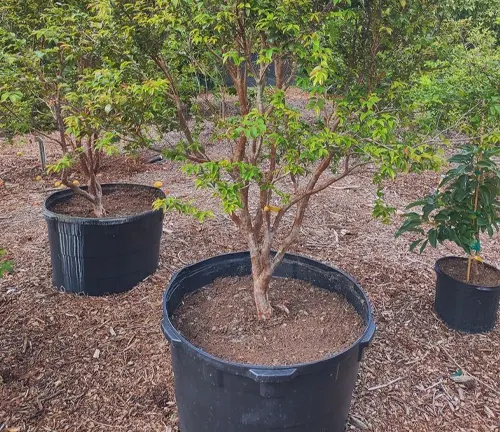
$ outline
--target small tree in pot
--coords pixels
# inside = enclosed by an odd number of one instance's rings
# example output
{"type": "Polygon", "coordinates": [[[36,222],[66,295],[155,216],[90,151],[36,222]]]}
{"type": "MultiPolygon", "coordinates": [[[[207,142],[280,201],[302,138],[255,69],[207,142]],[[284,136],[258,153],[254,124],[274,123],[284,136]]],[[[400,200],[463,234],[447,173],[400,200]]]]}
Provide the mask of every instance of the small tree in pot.
{"type": "Polygon", "coordinates": [[[417,246],[422,253],[429,243],[433,248],[446,241],[452,241],[464,250],[468,257],[464,281],[471,284],[481,284],[478,263],[483,261],[480,255],[481,245],[480,234],[485,233],[491,237],[500,230],[500,173],[498,165],[494,159],[500,155],[497,137],[490,137],[475,145],[464,145],[461,152],[450,158],[448,162],[458,164],[448,171],[435,192],[409,205],[408,209],[419,207],[421,211],[406,213],[404,223],[398,231],[397,236],[407,232],[414,232],[426,236],[412,242],[410,248],[413,252],[417,246]]]}
{"type": "MultiPolygon", "coordinates": [[[[65,4],[48,2],[35,20],[27,7],[25,12],[30,15],[20,26],[14,2],[8,0],[0,5],[2,25],[0,29],[0,111],[2,118],[15,132],[35,134],[59,145],[62,155],[47,171],[60,174],[63,186],[70,188],[51,195],[45,202],[44,216],[48,222],[54,285],[67,291],[98,295],[130,289],[155,270],[158,264],[163,214],[150,208],[154,199],[166,197],[159,189],[147,186],[118,184],[100,186],[99,174],[104,156],[118,153],[120,147],[131,151],[150,142],[148,123],[156,116],[163,116],[170,108],[162,97],[167,84],[165,79],[147,80],[127,59],[127,53],[109,43],[108,30],[85,0],[65,4]],[[116,205],[130,208],[117,208],[113,214],[106,211],[105,195],[123,192],[126,197],[116,205]],[[76,214],[69,210],[63,215],[58,206],[72,201],[77,195],[84,198],[83,203],[77,202],[81,213],[76,214]],[[71,176],[78,164],[88,185],[82,188],[71,176]],[[136,194],[142,198],[141,207],[136,207],[136,200],[126,200],[128,194],[136,194]],[[48,132],[39,119],[52,118],[48,132]],[[93,217],[87,217],[89,206],[93,217]]],[[[200,215],[188,205],[170,198],[169,206],[200,215]]]]}
{"type": "Polygon", "coordinates": [[[435,306],[438,313],[448,325],[455,329],[470,332],[490,331],[495,325],[500,293],[500,271],[490,266],[482,264],[480,234],[484,233],[491,237],[500,229],[500,171],[494,158],[499,157],[498,136],[482,138],[482,143],[463,146],[462,152],[449,159],[458,165],[448,171],[435,192],[409,205],[408,208],[420,207],[420,212],[413,211],[404,215],[406,219],[396,235],[408,232],[416,233],[425,236],[412,242],[410,249],[419,248],[422,253],[428,244],[434,247],[446,241],[451,241],[461,247],[468,256],[467,262],[463,262],[458,258],[443,258],[436,263],[436,271],[438,275],[435,306]]]}

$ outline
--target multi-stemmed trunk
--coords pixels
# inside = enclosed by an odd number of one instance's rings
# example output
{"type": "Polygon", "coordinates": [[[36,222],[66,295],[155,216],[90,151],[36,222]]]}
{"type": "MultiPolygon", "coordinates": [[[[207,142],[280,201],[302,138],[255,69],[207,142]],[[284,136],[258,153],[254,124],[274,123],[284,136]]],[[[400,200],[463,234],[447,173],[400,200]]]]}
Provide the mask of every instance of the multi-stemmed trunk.
{"type": "Polygon", "coordinates": [[[85,190],[76,185],[67,178],[67,176],[63,175],[62,183],[71,189],[75,195],[81,196],[87,200],[92,206],[94,215],[98,218],[106,216],[106,212],[103,203],[103,197],[101,184],[97,180],[95,174],[88,177],[90,177],[87,184],[87,190],[85,190]]]}
{"type": "MultiPolygon", "coordinates": [[[[95,148],[95,142],[98,136],[94,134],[88,137],[84,145],[82,145],[81,140],[77,140],[76,143],[71,142],[71,146],[74,151],[81,149],[79,153],[79,159],[83,173],[87,178],[87,190],[80,188],[79,185],[72,182],[68,176],[68,171],[64,169],[62,173],[62,183],[73,191],[77,195],[81,196],[87,200],[92,204],[94,215],[99,218],[106,216],[106,212],[103,203],[103,197],[101,185],[97,178],[97,174],[100,168],[101,151],[95,148]]],[[[67,147],[62,149],[67,151],[67,147]]]]}
{"type": "MultiPolygon", "coordinates": [[[[75,195],[80,195],[92,204],[94,215],[99,218],[106,215],[102,200],[102,189],[97,177],[101,164],[102,150],[96,148],[96,142],[99,137],[99,131],[95,131],[79,137],[71,137],[67,135],[62,112],[62,104],[61,95],[58,93],[53,109],[53,113],[58,133],[58,139],[55,140],[60,146],[64,156],[71,154],[78,154],[78,158],[83,172],[87,179],[87,190],[82,189],[69,178],[69,173],[67,169],[62,169],[62,184],[71,189],[75,195]]],[[[42,135],[46,136],[44,133],[38,132],[42,135]]]]}

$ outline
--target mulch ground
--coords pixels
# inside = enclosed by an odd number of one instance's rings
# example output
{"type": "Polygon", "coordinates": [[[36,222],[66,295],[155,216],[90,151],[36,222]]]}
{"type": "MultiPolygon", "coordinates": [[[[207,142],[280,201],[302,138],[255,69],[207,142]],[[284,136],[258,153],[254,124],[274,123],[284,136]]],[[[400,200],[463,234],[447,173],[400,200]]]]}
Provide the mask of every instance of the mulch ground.
{"type": "MultiPolygon", "coordinates": [[[[106,160],[102,180],[125,181],[150,185],[157,180],[162,181],[172,194],[192,200],[203,208],[215,210],[216,217],[202,225],[187,217],[169,213],[165,218],[159,270],[129,293],[102,298],[89,298],[56,292],[51,286],[51,271],[46,227],[40,207],[56,179],[44,176],[41,181],[34,181],[40,173],[36,146],[25,143],[14,146],[0,144],[0,177],[6,183],[0,190],[0,244],[15,263],[15,271],[0,282],[0,431],[20,432],[51,431],[177,431],[177,419],[169,348],[160,331],[162,294],[172,273],[183,265],[221,253],[246,249],[230,220],[221,213],[215,199],[208,199],[179,172],[179,167],[171,162],[149,165],[139,160],[130,162],[123,158],[106,160]]],[[[392,431],[488,432],[500,430],[500,327],[486,335],[465,335],[447,329],[433,311],[434,278],[433,263],[440,256],[460,253],[452,245],[427,252],[422,256],[408,252],[407,240],[392,237],[401,218],[386,226],[370,217],[375,191],[368,174],[353,176],[320,194],[313,202],[303,229],[300,244],[295,246],[294,251],[340,267],[353,275],[367,292],[374,306],[378,330],[372,346],[366,353],[352,404],[349,430],[392,431]],[[459,369],[472,378],[465,383],[454,382],[452,374],[459,369]]],[[[387,186],[387,197],[400,211],[410,201],[433,189],[439,180],[439,174],[407,175],[387,186]]],[[[500,237],[484,242],[484,258],[493,265],[500,266],[500,237]]],[[[49,146],[48,157],[53,159],[57,153],[49,146]]]]}

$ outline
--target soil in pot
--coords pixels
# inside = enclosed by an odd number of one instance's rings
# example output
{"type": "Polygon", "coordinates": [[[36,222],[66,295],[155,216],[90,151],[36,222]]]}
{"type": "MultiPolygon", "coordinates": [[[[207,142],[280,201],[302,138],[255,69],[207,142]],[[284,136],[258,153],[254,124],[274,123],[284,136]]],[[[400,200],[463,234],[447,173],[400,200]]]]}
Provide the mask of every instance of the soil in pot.
{"type": "MultiPolygon", "coordinates": [[[[125,189],[103,190],[103,205],[106,211],[106,218],[121,217],[138,214],[152,210],[152,204],[157,197],[153,189],[142,189],[144,188],[132,189],[129,188],[125,189]]],[[[51,210],[55,213],[77,217],[90,218],[95,218],[91,203],[86,199],[81,196],[73,195],[70,199],[57,203],[51,210]]]]}
{"type": "MultiPolygon", "coordinates": [[[[487,266],[481,263],[477,263],[478,267],[478,276],[470,280],[469,284],[477,286],[488,287],[495,287],[500,286],[500,271],[490,266],[487,266]]],[[[442,272],[456,280],[466,283],[467,267],[467,260],[462,258],[458,258],[454,259],[448,259],[440,263],[440,268],[442,272]]]]}
{"type": "Polygon", "coordinates": [[[269,296],[275,312],[269,321],[259,321],[256,316],[251,276],[216,279],[212,284],[185,297],[173,317],[175,327],[191,342],[206,352],[224,360],[247,364],[270,365],[285,365],[302,363],[320,360],[349,346],[357,340],[364,331],[364,325],[360,316],[344,297],[326,290],[320,289],[300,280],[277,278],[272,281],[269,296]]]}

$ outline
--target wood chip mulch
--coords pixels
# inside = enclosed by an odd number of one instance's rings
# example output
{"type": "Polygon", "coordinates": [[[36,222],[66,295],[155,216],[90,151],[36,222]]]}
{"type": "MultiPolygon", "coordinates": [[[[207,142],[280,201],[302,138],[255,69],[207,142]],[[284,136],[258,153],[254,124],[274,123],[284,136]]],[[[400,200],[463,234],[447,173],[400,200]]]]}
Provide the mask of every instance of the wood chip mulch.
{"type": "MultiPolygon", "coordinates": [[[[15,263],[15,271],[0,280],[0,431],[20,432],[51,431],[178,431],[169,348],[160,331],[162,294],[173,272],[184,265],[220,253],[246,249],[230,220],[220,212],[215,199],[208,199],[180,174],[178,165],[168,162],[150,165],[136,161],[132,166],[122,158],[107,161],[102,179],[150,184],[159,179],[176,196],[191,199],[203,208],[216,210],[216,218],[202,225],[188,217],[166,214],[159,270],[129,293],[102,298],[87,298],[57,292],[51,286],[51,272],[46,225],[42,218],[41,205],[56,179],[44,176],[40,182],[34,179],[40,172],[36,146],[23,143],[13,146],[0,143],[0,178],[6,183],[0,190],[0,244],[15,263]]],[[[433,263],[440,256],[460,253],[451,245],[419,255],[408,252],[407,240],[393,238],[400,216],[389,227],[373,220],[371,214],[375,191],[368,174],[351,177],[323,192],[313,201],[302,232],[301,243],[293,250],[344,269],[355,277],[368,294],[374,306],[378,330],[372,347],[366,351],[352,405],[348,431],[500,432],[500,327],[486,335],[464,335],[447,329],[433,311],[434,280],[433,263]],[[458,369],[462,371],[462,379],[452,376],[458,369]]],[[[401,211],[408,202],[433,189],[439,180],[439,174],[408,175],[387,186],[387,198],[401,211]]],[[[500,267],[500,237],[484,241],[484,259],[500,267]]],[[[48,148],[48,159],[55,158],[56,149],[48,148]]]]}

